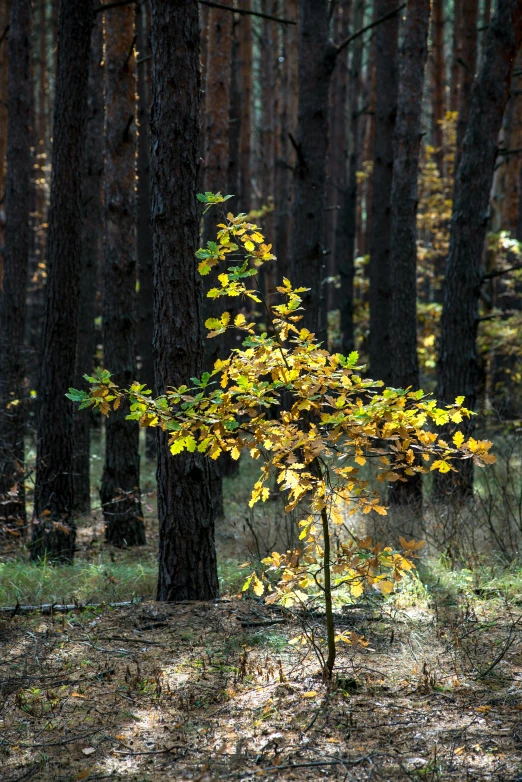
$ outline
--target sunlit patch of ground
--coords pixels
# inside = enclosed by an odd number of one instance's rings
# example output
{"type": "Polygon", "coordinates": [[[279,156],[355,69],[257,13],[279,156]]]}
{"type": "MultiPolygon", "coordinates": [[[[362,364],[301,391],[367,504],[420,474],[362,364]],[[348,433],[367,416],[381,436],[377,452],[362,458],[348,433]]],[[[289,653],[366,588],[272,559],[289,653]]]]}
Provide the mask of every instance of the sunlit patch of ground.
{"type": "Polygon", "coordinates": [[[522,657],[520,614],[499,603],[484,604],[471,615],[462,605],[439,605],[434,609],[412,607],[399,610],[368,604],[338,615],[338,623],[364,634],[371,644],[367,650],[346,647],[339,657],[336,681],[328,687],[321,681],[317,659],[306,648],[286,643],[299,633],[299,623],[250,600],[211,603],[175,604],[144,603],[122,609],[108,608],[51,617],[33,616],[5,618],[0,623],[0,725],[1,779],[10,782],[26,780],[190,780],[299,780],[328,778],[338,780],[518,780],[522,773],[522,657]]]}

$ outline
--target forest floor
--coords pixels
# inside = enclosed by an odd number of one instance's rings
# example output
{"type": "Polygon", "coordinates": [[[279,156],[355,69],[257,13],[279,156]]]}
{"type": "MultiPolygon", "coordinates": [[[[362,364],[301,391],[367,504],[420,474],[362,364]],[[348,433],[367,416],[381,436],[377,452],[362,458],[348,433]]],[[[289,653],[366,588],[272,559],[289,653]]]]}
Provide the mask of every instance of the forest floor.
{"type": "Polygon", "coordinates": [[[316,657],[305,647],[287,643],[300,632],[299,622],[252,600],[231,599],[210,603],[164,604],[143,602],[122,608],[103,607],[65,614],[4,617],[0,622],[0,750],[2,757],[1,779],[10,782],[26,780],[200,780],[307,780],[328,778],[342,780],[522,780],[522,612],[494,600],[463,606],[450,595],[439,595],[432,608],[389,609],[368,604],[339,614],[336,624],[364,635],[370,643],[368,649],[345,647],[339,657],[335,679],[328,687],[322,682],[316,657]]]}
{"type": "MultiPolygon", "coordinates": [[[[522,780],[522,578],[495,588],[478,586],[469,570],[447,576],[428,560],[419,568],[422,575],[385,600],[365,597],[362,602],[337,607],[336,626],[366,637],[368,648],[346,646],[340,650],[334,680],[328,686],[322,681],[316,656],[306,645],[288,643],[300,635],[303,619],[239,594],[245,572],[238,564],[290,539],[291,533],[274,502],[264,504],[265,520],[244,512],[249,475],[229,482],[226,498],[227,520],[217,531],[222,599],[211,603],[154,603],[157,539],[153,493],[146,502],[148,546],[123,552],[103,544],[103,523],[98,511],[79,525],[77,563],[71,568],[34,568],[17,548],[4,549],[0,566],[0,603],[102,601],[142,599],[122,608],[108,605],[65,613],[0,614],[0,781],[11,782],[30,780],[132,780],[136,782],[238,780],[439,780],[522,780]]],[[[316,614],[305,619],[320,635],[323,618],[316,614]]]]}

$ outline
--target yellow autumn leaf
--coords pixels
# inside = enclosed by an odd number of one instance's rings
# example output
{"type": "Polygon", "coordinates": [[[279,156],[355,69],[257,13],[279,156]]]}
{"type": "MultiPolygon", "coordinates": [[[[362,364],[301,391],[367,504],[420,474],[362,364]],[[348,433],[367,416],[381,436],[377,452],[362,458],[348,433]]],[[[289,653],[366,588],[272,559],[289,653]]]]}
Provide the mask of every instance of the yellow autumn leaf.
{"type": "Polygon", "coordinates": [[[234,447],[231,452],[231,455],[232,459],[237,460],[240,458],[240,451],[237,446],[234,446],[234,447]]]}
{"type": "Polygon", "coordinates": [[[464,435],[461,431],[457,431],[453,436],[452,440],[454,444],[457,448],[461,447],[465,439],[464,435]]]}
{"type": "Polygon", "coordinates": [[[385,579],[375,583],[375,587],[383,594],[390,594],[394,588],[394,584],[388,580],[385,579]]]}

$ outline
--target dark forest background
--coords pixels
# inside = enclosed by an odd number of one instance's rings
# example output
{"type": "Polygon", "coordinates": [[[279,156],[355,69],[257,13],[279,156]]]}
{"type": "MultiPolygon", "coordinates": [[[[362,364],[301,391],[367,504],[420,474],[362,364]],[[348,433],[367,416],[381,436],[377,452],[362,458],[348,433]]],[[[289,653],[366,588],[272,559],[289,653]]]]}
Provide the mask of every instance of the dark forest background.
{"type": "MultiPolygon", "coordinates": [[[[107,544],[122,548],[146,545],[145,509],[151,500],[159,525],[159,599],[214,597],[218,590],[213,527],[224,528],[223,477],[232,497],[242,480],[230,459],[202,468],[188,455],[170,458],[164,437],[125,422],[124,408],[103,422],[97,414],[79,413],[65,394],[70,387],[87,388],[83,375],[105,365],[122,386],[138,380],[159,393],[201,371],[235,343],[206,344],[201,323],[212,311],[202,304],[201,282],[195,278],[195,250],[215,235],[216,213],[203,214],[197,191],[234,195],[227,206],[260,224],[278,259],[275,270],[262,274],[262,286],[268,302],[283,275],[306,287],[304,324],[335,352],[357,351],[370,376],[394,387],[424,388],[445,404],[462,395],[477,414],[466,431],[494,439],[499,463],[483,477],[464,461],[453,474],[421,483],[419,476],[384,493],[397,519],[384,532],[394,536],[395,525],[430,540],[436,553],[465,564],[492,548],[505,564],[518,558],[522,530],[520,468],[520,367],[522,198],[522,3],[517,0],[409,0],[266,0],[93,3],[89,0],[2,0],[0,7],[0,188],[2,239],[2,280],[0,298],[0,524],[7,555],[72,562],[77,547],[76,530],[102,517],[107,544]],[[157,489],[149,484],[157,461],[157,489]]],[[[237,306],[263,325],[264,313],[241,301],[237,306]]]]}

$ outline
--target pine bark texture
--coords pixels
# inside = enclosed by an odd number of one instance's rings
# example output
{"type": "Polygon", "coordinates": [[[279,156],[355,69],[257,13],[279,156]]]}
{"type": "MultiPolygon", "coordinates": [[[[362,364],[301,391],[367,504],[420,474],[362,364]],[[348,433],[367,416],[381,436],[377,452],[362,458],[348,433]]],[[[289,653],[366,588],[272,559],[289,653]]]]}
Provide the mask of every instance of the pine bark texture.
{"type": "MultiPolygon", "coordinates": [[[[137,191],[137,252],[139,285],[138,310],[137,349],[141,364],[139,380],[153,390],[154,384],[154,364],[152,352],[153,322],[153,265],[152,232],[150,221],[151,190],[150,185],[150,137],[149,122],[150,100],[150,79],[151,61],[145,59],[149,54],[149,44],[148,4],[136,4],[136,28],[138,59],[137,66],[138,112],[137,191]]],[[[152,429],[146,429],[146,457],[155,459],[156,447],[156,432],[152,429]]]]}
{"type": "MultiPolygon", "coordinates": [[[[206,70],[205,123],[204,187],[206,191],[225,193],[228,182],[229,148],[229,118],[233,30],[233,12],[211,7],[209,17],[206,70]]],[[[215,215],[212,209],[204,219],[204,244],[214,236],[215,215]]],[[[232,6],[232,0],[225,0],[224,4],[232,6]]]]}
{"type": "Polygon", "coordinates": [[[427,54],[427,40],[430,18],[430,0],[409,0],[400,59],[400,81],[394,142],[394,157],[391,196],[390,275],[391,309],[390,328],[391,380],[395,387],[419,389],[419,368],[417,352],[417,282],[416,278],[417,254],[416,238],[417,186],[421,135],[421,123],[424,76],[427,54]]]}
{"type": "Polygon", "coordinates": [[[455,0],[453,7],[452,51],[450,73],[449,106],[449,110],[452,112],[458,111],[460,77],[462,72],[462,66],[459,61],[461,59],[462,43],[462,33],[461,29],[462,21],[462,0],[455,0]]]}
{"type": "MultiPolygon", "coordinates": [[[[289,135],[296,136],[297,118],[297,68],[298,64],[297,45],[297,25],[284,25],[282,33],[282,50],[283,62],[281,67],[279,133],[279,154],[277,162],[277,194],[278,200],[276,234],[276,253],[278,260],[278,276],[281,281],[284,276],[289,277],[292,227],[292,206],[293,198],[292,175],[295,159],[295,151],[290,141],[289,135]]],[[[298,0],[288,0],[284,5],[284,13],[290,19],[296,20],[298,16],[298,0]]]]}
{"type": "MultiPolygon", "coordinates": [[[[370,315],[369,351],[370,376],[389,384],[391,377],[389,326],[390,316],[390,273],[389,266],[391,215],[391,206],[390,202],[393,166],[393,141],[397,108],[398,78],[397,53],[400,14],[396,14],[376,28],[376,45],[375,60],[376,82],[375,133],[372,182],[370,257],[370,291],[369,295],[370,315]]],[[[376,0],[376,16],[379,18],[397,8],[395,0],[376,0]]]]}
{"type": "Polygon", "coordinates": [[[469,116],[471,97],[477,61],[477,34],[478,0],[462,0],[461,19],[462,20],[459,65],[461,69],[459,83],[458,115],[457,126],[457,144],[455,166],[455,170],[457,170],[469,116]]]}
{"type": "Polygon", "coordinates": [[[0,33],[3,37],[0,47],[0,198],[3,202],[5,198],[5,183],[7,140],[8,108],[8,64],[9,60],[8,53],[9,40],[8,35],[4,35],[4,31],[8,28],[10,21],[10,0],[0,0],[0,33]]]}
{"type": "Polygon", "coordinates": [[[84,152],[86,131],[90,41],[93,18],[92,0],[75,0],[75,3],[62,3],[60,9],[53,131],[53,146],[48,245],[48,259],[45,321],[39,386],[38,435],[35,496],[35,515],[31,548],[31,556],[35,561],[46,557],[63,561],[73,561],[76,534],[73,516],[73,404],[64,396],[74,379],[81,260],[82,184],[84,172],[84,152]]]}
{"type": "MultiPolygon", "coordinates": [[[[360,132],[360,108],[362,85],[362,66],[364,46],[364,39],[361,35],[352,45],[349,63],[348,88],[349,121],[348,126],[348,172],[345,190],[342,195],[341,210],[338,219],[338,227],[336,238],[337,267],[340,278],[339,303],[340,311],[341,352],[347,356],[355,347],[354,324],[354,263],[357,239],[357,218],[358,190],[357,173],[361,165],[360,132]]],[[[364,16],[364,0],[355,0],[352,29],[356,30],[362,28],[364,16]]]]}
{"type": "Polygon", "coordinates": [[[445,26],[444,4],[443,0],[433,0],[432,11],[432,60],[431,64],[432,86],[432,109],[433,113],[432,126],[433,146],[437,149],[436,158],[439,170],[442,176],[444,155],[443,144],[443,135],[441,122],[445,119],[446,105],[446,98],[445,94],[446,82],[444,36],[445,26]]]}
{"type": "Polygon", "coordinates": [[[300,323],[326,345],[327,334],[325,286],[323,282],[325,276],[326,206],[326,165],[328,145],[328,108],[329,85],[335,62],[336,51],[329,39],[329,17],[327,0],[301,0],[299,7],[298,121],[294,175],[293,230],[292,247],[291,276],[292,284],[310,288],[303,296],[304,317],[300,323]]]}
{"type": "MultiPolygon", "coordinates": [[[[105,97],[104,248],[103,327],[104,365],[113,374],[114,380],[121,387],[129,387],[137,378],[136,349],[136,284],[137,274],[135,177],[137,144],[135,115],[136,109],[136,89],[134,45],[135,11],[132,4],[107,11],[104,16],[105,46],[105,97]]],[[[101,487],[101,498],[106,526],[106,540],[118,546],[145,545],[145,530],[141,507],[139,484],[139,428],[125,420],[128,410],[127,405],[123,405],[106,419],[105,463],[101,487]]]]}
{"type": "Polygon", "coordinates": [[[8,121],[7,132],[7,167],[5,201],[6,219],[3,276],[0,287],[0,530],[5,527],[15,529],[25,523],[24,463],[25,390],[24,332],[25,324],[27,275],[30,235],[30,187],[32,171],[31,146],[31,123],[32,85],[30,75],[30,50],[32,13],[30,0],[20,0],[11,6],[9,38],[8,121]]]}
{"type": "MultiPolygon", "coordinates": [[[[390,278],[391,308],[390,321],[391,380],[394,387],[418,389],[420,384],[417,348],[417,248],[416,244],[417,186],[421,135],[421,122],[425,67],[427,58],[430,15],[430,0],[409,0],[400,58],[400,77],[394,143],[394,157],[391,199],[390,278]]],[[[390,485],[389,497],[392,504],[410,507],[414,512],[420,510],[422,503],[422,482],[420,473],[407,477],[406,482],[398,481],[390,485]]]]}
{"type": "MultiPolygon", "coordinates": [[[[194,257],[198,247],[199,214],[195,195],[198,181],[197,155],[198,151],[200,92],[198,15],[198,0],[151,0],[151,35],[153,54],[153,98],[151,122],[151,152],[152,220],[154,251],[154,349],[156,388],[160,395],[170,386],[178,386],[201,373],[203,362],[203,314],[201,282],[194,257]]],[[[218,592],[216,556],[214,541],[214,515],[211,500],[209,464],[202,455],[184,453],[173,458],[169,452],[167,433],[160,431],[158,441],[158,514],[160,527],[158,601],[215,599],[218,592]]]]}
{"type": "MultiPolygon", "coordinates": [[[[261,88],[262,116],[261,140],[262,144],[262,205],[275,205],[276,121],[276,82],[278,49],[276,23],[265,19],[263,23],[262,81],[261,88]]],[[[277,263],[267,264],[261,271],[265,284],[265,291],[269,306],[274,303],[275,288],[279,284],[277,263]]],[[[268,243],[275,245],[275,213],[272,209],[263,218],[263,229],[268,243]]],[[[278,8],[276,0],[263,0],[262,7],[263,12],[270,15],[277,15],[278,8]]]]}
{"type": "MultiPolygon", "coordinates": [[[[476,340],[479,314],[478,305],[483,275],[482,256],[488,221],[489,197],[497,151],[497,140],[509,95],[514,59],[522,41],[522,0],[499,0],[486,38],[483,61],[472,92],[469,120],[456,179],[450,245],[446,268],[439,357],[437,399],[452,404],[457,396],[464,395],[466,406],[473,409],[477,400],[478,366],[476,340]]],[[[461,496],[473,491],[473,466],[467,461],[461,464],[458,475],[452,473],[437,484],[440,492],[453,492],[461,496]]],[[[465,427],[471,431],[473,425],[465,420],[465,427]]]]}
{"type": "MultiPolygon", "coordinates": [[[[240,154],[239,197],[239,211],[246,213],[250,212],[252,201],[252,152],[251,147],[252,143],[253,77],[253,58],[252,17],[248,15],[241,15],[239,21],[239,68],[241,99],[240,154]]],[[[247,0],[241,6],[247,10],[252,10],[252,0],[247,0]]]]}
{"type": "MultiPolygon", "coordinates": [[[[82,375],[92,373],[96,342],[95,319],[97,285],[101,268],[102,236],[103,215],[101,198],[102,194],[104,113],[103,90],[103,41],[102,18],[98,14],[92,31],[88,93],[88,119],[85,155],[85,169],[83,189],[82,265],[80,281],[80,298],[74,387],[87,390],[88,386],[82,375]]],[[[90,441],[91,415],[77,409],[74,413],[74,509],[79,513],[88,513],[90,509],[90,441]]]]}
{"type": "MultiPolygon", "coordinates": [[[[349,54],[349,48],[345,47],[337,58],[331,82],[330,91],[329,144],[327,177],[328,203],[328,277],[334,277],[338,268],[340,255],[345,252],[345,225],[342,220],[341,209],[347,186],[348,172],[348,113],[347,109],[349,54]]],[[[334,41],[339,42],[345,39],[349,34],[352,0],[347,0],[338,4],[335,10],[334,25],[334,41]]],[[[331,283],[327,284],[327,311],[336,309],[337,288],[331,283]]]]}

